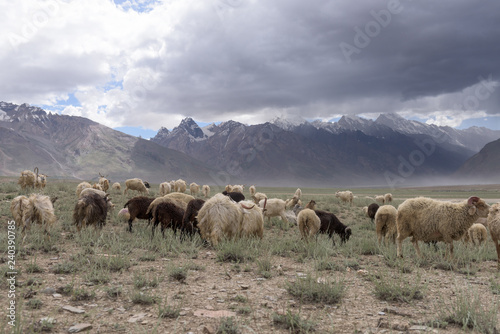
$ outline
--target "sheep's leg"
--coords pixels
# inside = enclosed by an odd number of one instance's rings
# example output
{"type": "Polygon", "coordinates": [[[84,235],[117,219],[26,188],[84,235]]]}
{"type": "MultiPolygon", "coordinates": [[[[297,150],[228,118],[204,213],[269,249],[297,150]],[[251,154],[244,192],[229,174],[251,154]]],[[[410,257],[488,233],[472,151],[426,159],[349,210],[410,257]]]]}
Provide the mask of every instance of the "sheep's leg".
{"type": "Polygon", "coordinates": [[[452,241],[450,242],[449,243],[449,257],[450,259],[453,258],[454,248],[453,241],[452,241]]]}
{"type": "Polygon", "coordinates": [[[500,245],[499,240],[493,240],[495,244],[497,255],[497,269],[500,270],[500,245]]]}
{"type": "Polygon", "coordinates": [[[414,238],[413,238],[412,242],[417,253],[418,257],[422,257],[418,242],[419,241],[414,238]]]}
{"type": "Polygon", "coordinates": [[[131,216],[130,219],[128,221],[128,232],[132,233],[132,223],[133,219],[131,216]]]}

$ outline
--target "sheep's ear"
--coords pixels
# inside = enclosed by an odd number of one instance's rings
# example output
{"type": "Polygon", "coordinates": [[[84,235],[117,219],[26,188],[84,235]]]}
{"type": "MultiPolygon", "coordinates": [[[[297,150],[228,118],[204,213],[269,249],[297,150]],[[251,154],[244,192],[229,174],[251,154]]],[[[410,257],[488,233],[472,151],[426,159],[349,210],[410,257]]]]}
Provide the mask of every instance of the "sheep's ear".
{"type": "Polygon", "coordinates": [[[468,214],[472,216],[473,215],[476,213],[477,209],[474,205],[472,206],[468,209],[468,214]]]}

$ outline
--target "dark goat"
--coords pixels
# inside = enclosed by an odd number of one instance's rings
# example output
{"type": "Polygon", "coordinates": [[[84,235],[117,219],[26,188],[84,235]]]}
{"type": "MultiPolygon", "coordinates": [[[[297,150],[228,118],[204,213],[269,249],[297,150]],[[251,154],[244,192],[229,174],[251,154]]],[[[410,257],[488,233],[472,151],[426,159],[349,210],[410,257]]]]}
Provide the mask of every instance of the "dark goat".
{"type": "Polygon", "coordinates": [[[198,212],[201,208],[204,205],[205,201],[201,199],[194,199],[190,201],[189,200],[186,210],[184,214],[182,228],[184,233],[189,233],[187,234],[193,235],[196,230],[199,233],[197,217],[198,212]]]}
{"type": "Polygon", "coordinates": [[[238,202],[245,200],[245,196],[242,193],[238,192],[231,192],[223,191],[222,194],[230,197],[233,201],[238,202]]]}
{"type": "Polygon", "coordinates": [[[146,188],[150,188],[150,184],[146,181],[143,182],[146,188]]]}
{"type": "Polygon", "coordinates": [[[340,221],[333,213],[328,212],[320,210],[314,210],[316,214],[320,219],[321,223],[319,233],[328,234],[329,238],[331,238],[334,245],[336,244],[333,238],[333,232],[337,233],[341,239],[341,243],[344,243],[349,240],[350,236],[352,232],[350,227],[348,227],[342,223],[340,221]]]}
{"type": "Polygon", "coordinates": [[[158,204],[155,213],[154,221],[152,229],[152,237],[154,236],[154,232],[157,225],[161,223],[161,231],[164,238],[164,230],[169,227],[173,229],[175,235],[178,228],[182,229],[182,225],[184,213],[184,210],[171,202],[163,202],[158,204]]]}
{"type": "Polygon", "coordinates": [[[85,195],[79,199],[75,206],[73,216],[73,221],[76,226],[78,231],[80,231],[82,227],[89,225],[94,225],[97,227],[102,228],[105,224],[109,205],[108,204],[109,200],[107,196],[103,197],[100,195],[92,192],[85,195]]]}
{"type": "Polygon", "coordinates": [[[368,217],[370,218],[373,223],[375,215],[379,208],[379,205],[377,203],[373,203],[368,206],[367,213],[368,217]]]}
{"type": "Polygon", "coordinates": [[[128,231],[132,233],[132,223],[135,218],[142,219],[148,219],[148,224],[151,224],[152,215],[147,213],[148,208],[151,203],[155,198],[151,198],[144,196],[137,196],[132,198],[126,203],[125,202],[124,208],[128,207],[130,217],[128,221],[128,231]]]}

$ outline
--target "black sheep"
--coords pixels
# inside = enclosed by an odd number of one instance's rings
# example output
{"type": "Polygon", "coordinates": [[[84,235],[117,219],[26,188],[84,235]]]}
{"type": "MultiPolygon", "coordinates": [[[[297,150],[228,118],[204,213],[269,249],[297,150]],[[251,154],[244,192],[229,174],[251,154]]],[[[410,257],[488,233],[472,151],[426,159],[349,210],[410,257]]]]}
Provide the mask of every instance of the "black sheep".
{"type": "Polygon", "coordinates": [[[128,231],[132,233],[132,223],[135,218],[142,219],[148,219],[148,224],[150,224],[152,218],[152,214],[147,212],[149,206],[154,199],[155,198],[151,198],[144,196],[137,196],[132,198],[126,203],[125,202],[124,208],[128,207],[128,209],[130,216],[128,223],[129,224],[128,231]]]}
{"type": "Polygon", "coordinates": [[[375,215],[379,208],[379,205],[377,203],[373,203],[368,206],[367,213],[368,217],[371,218],[371,221],[374,222],[374,219],[375,215]]]}
{"type": "Polygon", "coordinates": [[[183,223],[181,229],[183,233],[187,233],[193,235],[196,230],[199,233],[197,217],[198,212],[201,208],[204,205],[205,201],[201,199],[194,199],[189,201],[183,218],[183,223]]]}
{"type": "Polygon", "coordinates": [[[331,238],[334,245],[335,243],[333,237],[334,232],[338,234],[341,239],[341,243],[344,243],[349,240],[350,236],[352,233],[351,228],[341,223],[339,219],[332,213],[320,210],[314,210],[316,214],[320,219],[321,223],[319,232],[321,233],[328,234],[329,238],[331,238]]]}
{"type": "Polygon", "coordinates": [[[184,210],[171,202],[162,202],[157,205],[154,219],[153,218],[154,223],[152,229],[152,238],[154,235],[154,231],[159,222],[161,226],[161,231],[164,238],[164,230],[169,227],[173,229],[175,235],[178,228],[182,227],[183,218],[184,214],[184,210]]]}
{"type": "Polygon", "coordinates": [[[230,197],[233,201],[238,202],[245,200],[245,196],[242,193],[238,192],[231,192],[223,191],[222,194],[230,197]]]}

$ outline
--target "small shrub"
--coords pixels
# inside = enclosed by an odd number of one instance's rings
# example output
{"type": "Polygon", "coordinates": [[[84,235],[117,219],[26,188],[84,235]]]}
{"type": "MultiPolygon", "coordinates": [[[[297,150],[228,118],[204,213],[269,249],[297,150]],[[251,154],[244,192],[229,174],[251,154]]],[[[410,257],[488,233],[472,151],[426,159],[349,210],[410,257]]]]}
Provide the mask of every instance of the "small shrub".
{"type": "Polygon", "coordinates": [[[168,275],[171,279],[176,280],[182,283],[183,282],[187,279],[187,276],[188,272],[186,268],[180,267],[173,267],[169,270],[169,274],[168,275]]]}
{"type": "Polygon", "coordinates": [[[71,284],[66,284],[66,285],[56,288],[56,292],[62,295],[71,295],[73,292],[73,285],[71,284]]]}
{"type": "Polygon", "coordinates": [[[344,272],[346,271],[345,266],[341,265],[338,264],[332,261],[322,259],[318,261],[317,261],[315,265],[316,270],[319,271],[333,271],[344,272]]]}
{"type": "Polygon", "coordinates": [[[164,304],[158,307],[158,316],[161,318],[169,318],[174,319],[179,317],[180,313],[180,309],[179,307],[175,307],[167,304],[166,299],[164,303],[164,304]]]}
{"type": "Polygon", "coordinates": [[[490,284],[491,290],[494,295],[500,295],[500,283],[496,281],[492,278],[490,280],[490,284]]]}
{"type": "Polygon", "coordinates": [[[258,260],[257,263],[258,268],[257,271],[262,277],[268,279],[272,277],[271,268],[272,270],[272,264],[270,260],[268,259],[264,259],[262,260],[258,260]]]}
{"type": "Polygon", "coordinates": [[[386,301],[392,301],[409,302],[412,300],[419,300],[423,298],[422,287],[420,283],[420,275],[416,276],[415,282],[410,282],[406,280],[401,276],[393,278],[382,275],[378,275],[371,278],[375,285],[375,295],[380,299],[386,301]]]}
{"type": "Polygon", "coordinates": [[[224,317],[226,318],[222,318],[220,323],[216,331],[216,334],[239,334],[240,330],[238,325],[235,321],[233,317],[224,317]]]}
{"type": "Polygon", "coordinates": [[[84,288],[76,288],[78,289],[74,289],[73,294],[71,299],[74,301],[79,301],[90,300],[95,298],[95,292],[93,291],[89,291],[84,288]]]}
{"type": "Polygon", "coordinates": [[[237,313],[243,315],[247,315],[251,313],[252,311],[251,307],[247,306],[240,306],[242,307],[238,307],[236,310],[237,313]]]}
{"type": "Polygon", "coordinates": [[[137,292],[132,295],[131,299],[134,304],[149,305],[151,305],[157,302],[157,299],[147,294],[145,294],[141,292],[137,292]]]}
{"type": "Polygon", "coordinates": [[[281,314],[275,313],[272,317],[273,323],[276,327],[285,329],[294,334],[309,333],[315,331],[314,327],[316,327],[314,323],[310,321],[304,320],[298,314],[294,314],[289,310],[287,310],[286,314],[281,314]]]}
{"type": "Polygon", "coordinates": [[[234,297],[230,299],[234,301],[236,302],[243,303],[244,303],[248,302],[248,298],[242,295],[237,295],[234,297]]]}
{"type": "Polygon", "coordinates": [[[158,277],[156,277],[150,280],[149,278],[144,276],[144,275],[139,274],[135,274],[134,277],[134,286],[139,289],[145,287],[157,287],[159,283],[159,281],[158,277]]]}
{"type": "Polygon", "coordinates": [[[468,328],[481,333],[490,334],[498,333],[497,327],[498,305],[492,305],[488,303],[484,303],[483,297],[469,290],[462,290],[457,293],[457,297],[454,303],[448,308],[447,313],[442,316],[442,320],[451,324],[455,324],[462,327],[463,329],[468,328]]]}
{"type": "Polygon", "coordinates": [[[247,244],[240,241],[233,241],[229,240],[221,243],[218,248],[217,255],[217,262],[226,262],[241,263],[254,260],[255,256],[250,250],[247,244]]]}
{"type": "Polygon", "coordinates": [[[138,258],[138,261],[145,262],[150,261],[152,262],[156,260],[156,255],[152,253],[146,253],[138,258]]]}
{"type": "Polygon", "coordinates": [[[35,263],[30,263],[26,265],[26,272],[29,273],[43,273],[43,269],[35,263]]]}
{"type": "Polygon", "coordinates": [[[122,287],[118,286],[114,286],[105,289],[106,294],[109,298],[114,299],[118,298],[122,293],[122,287]]]}
{"type": "Polygon", "coordinates": [[[43,304],[41,300],[37,299],[30,299],[26,304],[26,306],[30,309],[39,309],[41,308],[43,304]]]}
{"type": "Polygon", "coordinates": [[[294,282],[287,283],[286,290],[293,296],[305,302],[321,303],[328,304],[335,304],[340,302],[344,294],[345,287],[343,282],[338,281],[336,282],[319,282],[311,276],[307,276],[306,278],[299,278],[294,282]]]}
{"type": "Polygon", "coordinates": [[[53,266],[52,268],[52,272],[56,274],[69,274],[77,272],[78,270],[75,264],[71,262],[62,262],[64,263],[59,263],[53,266]]]}

